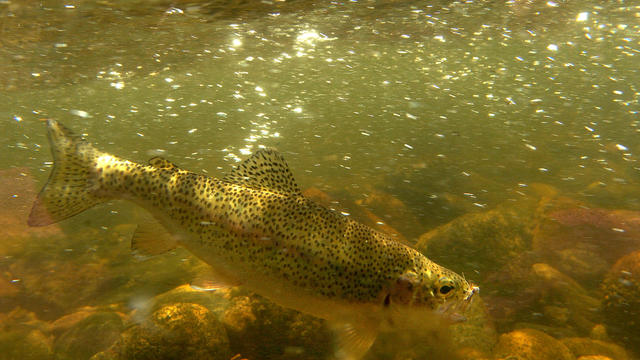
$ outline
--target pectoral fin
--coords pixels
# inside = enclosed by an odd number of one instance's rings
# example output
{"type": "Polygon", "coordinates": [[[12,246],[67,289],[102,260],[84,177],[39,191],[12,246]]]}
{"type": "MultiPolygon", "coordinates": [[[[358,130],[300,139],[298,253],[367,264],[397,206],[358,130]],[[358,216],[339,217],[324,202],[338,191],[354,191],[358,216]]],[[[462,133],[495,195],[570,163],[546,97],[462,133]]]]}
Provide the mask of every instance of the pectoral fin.
{"type": "Polygon", "coordinates": [[[336,358],[340,360],[359,360],[365,355],[376,339],[378,331],[378,325],[369,321],[364,321],[357,323],[341,323],[333,326],[337,334],[338,347],[336,353],[336,358]]]}
{"type": "Polygon", "coordinates": [[[138,226],[132,238],[131,243],[132,250],[142,255],[151,256],[161,254],[174,249],[177,245],[175,238],[166,229],[161,223],[148,213],[143,214],[138,221],[138,226]]]}

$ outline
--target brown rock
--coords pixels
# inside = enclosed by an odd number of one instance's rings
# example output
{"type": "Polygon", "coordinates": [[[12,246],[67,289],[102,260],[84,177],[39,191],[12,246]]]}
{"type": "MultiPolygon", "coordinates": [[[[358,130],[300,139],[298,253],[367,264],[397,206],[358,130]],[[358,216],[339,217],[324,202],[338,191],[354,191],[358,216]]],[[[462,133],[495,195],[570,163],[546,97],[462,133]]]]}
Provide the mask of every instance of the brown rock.
{"type": "Polygon", "coordinates": [[[607,326],[608,334],[614,339],[628,345],[630,349],[637,349],[640,342],[640,251],[636,251],[625,256],[618,260],[608,273],[602,285],[603,298],[602,303],[602,313],[605,314],[604,321],[607,326]]]}
{"type": "Polygon", "coordinates": [[[148,321],[138,326],[133,326],[123,333],[118,341],[108,349],[93,356],[92,360],[105,359],[116,360],[137,359],[152,360],[177,359],[194,360],[198,359],[227,360],[231,357],[227,335],[221,323],[210,311],[201,305],[185,303],[177,303],[164,306],[154,312],[148,321]]]}
{"type": "Polygon", "coordinates": [[[10,312],[0,314],[0,359],[40,360],[53,359],[53,354],[52,347],[53,337],[48,334],[49,324],[38,319],[34,313],[20,308],[16,308],[10,312]]]}
{"type": "Polygon", "coordinates": [[[596,322],[595,314],[600,305],[599,301],[589,295],[587,291],[574,280],[547,264],[541,263],[537,263],[532,266],[532,273],[537,279],[542,297],[539,302],[553,307],[547,308],[562,325],[564,320],[568,325],[580,330],[581,333],[588,333],[592,329],[596,322]]]}
{"type": "Polygon", "coordinates": [[[456,348],[468,348],[477,350],[485,353],[489,353],[496,343],[498,337],[494,326],[489,316],[485,305],[480,296],[476,295],[477,296],[465,313],[466,321],[451,325],[449,329],[452,337],[452,341],[456,348]]]}
{"type": "Polygon", "coordinates": [[[610,339],[607,333],[606,327],[602,324],[596,324],[592,329],[589,336],[593,339],[597,340],[606,341],[610,341],[610,339]]]}
{"type": "Polygon", "coordinates": [[[494,350],[494,356],[496,360],[518,359],[519,360],[544,360],[548,359],[561,360],[571,360],[575,359],[570,350],[560,341],[540,331],[531,329],[517,330],[501,335],[497,344],[494,350]]]}
{"type": "Polygon", "coordinates": [[[93,313],[72,326],[66,331],[56,338],[54,345],[54,349],[57,360],[64,360],[87,359],[96,353],[105,349],[112,345],[119,337],[125,325],[120,314],[108,311],[93,313]]]}
{"type": "Polygon", "coordinates": [[[16,330],[0,333],[0,353],[3,359],[37,360],[42,360],[53,359],[53,353],[51,343],[51,338],[47,336],[39,330],[22,331],[16,330]]]}
{"type": "MultiPolygon", "coordinates": [[[[470,274],[478,274],[481,278],[486,276],[505,265],[525,251],[530,249],[531,244],[534,210],[529,203],[521,206],[501,206],[496,209],[480,213],[471,213],[460,217],[447,224],[436,228],[422,235],[419,239],[416,247],[430,258],[443,266],[454,269],[459,273],[470,274]]],[[[474,279],[481,283],[481,279],[474,279]]]]}
{"type": "Polygon", "coordinates": [[[560,208],[548,212],[545,220],[541,222],[536,231],[533,242],[533,249],[543,255],[548,263],[581,282],[590,285],[596,285],[612,264],[620,257],[640,247],[640,212],[623,210],[613,210],[598,208],[591,208],[574,204],[562,204],[560,208]]]}
{"type": "Polygon", "coordinates": [[[229,337],[231,348],[234,353],[239,353],[250,359],[272,358],[283,359],[325,359],[331,350],[331,334],[322,320],[288,309],[283,308],[257,295],[240,295],[233,297],[222,318],[229,337]]]}
{"type": "Polygon", "coordinates": [[[313,201],[325,207],[329,207],[333,204],[338,203],[330,195],[316,187],[311,187],[303,190],[303,195],[313,201]]]}
{"type": "Polygon", "coordinates": [[[88,306],[78,309],[72,313],[62,316],[54,321],[51,325],[51,331],[54,333],[60,333],[66,331],[77,324],[96,312],[96,308],[88,306]]]}
{"type": "Polygon", "coordinates": [[[562,343],[566,345],[576,357],[585,356],[605,356],[615,360],[625,360],[629,359],[628,355],[624,348],[612,343],[586,338],[572,338],[562,339],[562,343]]]}

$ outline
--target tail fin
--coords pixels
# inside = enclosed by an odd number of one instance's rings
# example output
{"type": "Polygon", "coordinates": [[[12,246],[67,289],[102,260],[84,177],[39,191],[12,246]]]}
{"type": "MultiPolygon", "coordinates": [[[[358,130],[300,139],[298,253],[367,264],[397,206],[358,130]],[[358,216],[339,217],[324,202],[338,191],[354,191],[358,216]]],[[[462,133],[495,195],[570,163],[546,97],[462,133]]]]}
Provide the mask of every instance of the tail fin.
{"type": "Polygon", "coordinates": [[[29,226],[45,226],[62,220],[77,214],[107,199],[93,195],[97,185],[94,180],[95,176],[92,172],[96,160],[101,153],[90,144],[74,134],[68,129],[54,120],[47,120],[48,136],[51,146],[54,162],[52,171],[46,184],[37,197],[30,214],[28,221],[29,226]]]}

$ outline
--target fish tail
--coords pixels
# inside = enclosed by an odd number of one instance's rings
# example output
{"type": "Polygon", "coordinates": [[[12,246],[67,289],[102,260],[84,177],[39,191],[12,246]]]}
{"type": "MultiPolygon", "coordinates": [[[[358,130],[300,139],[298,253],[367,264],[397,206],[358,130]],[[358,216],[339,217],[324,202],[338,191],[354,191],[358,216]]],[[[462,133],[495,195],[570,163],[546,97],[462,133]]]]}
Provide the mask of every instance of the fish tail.
{"type": "Polygon", "coordinates": [[[74,134],[68,129],[54,120],[50,119],[46,121],[48,129],[48,135],[54,160],[53,167],[47,182],[38,195],[28,219],[28,225],[33,226],[45,226],[68,218],[107,200],[106,198],[96,195],[95,167],[96,161],[102,153],[80,137],[74,134]]]}

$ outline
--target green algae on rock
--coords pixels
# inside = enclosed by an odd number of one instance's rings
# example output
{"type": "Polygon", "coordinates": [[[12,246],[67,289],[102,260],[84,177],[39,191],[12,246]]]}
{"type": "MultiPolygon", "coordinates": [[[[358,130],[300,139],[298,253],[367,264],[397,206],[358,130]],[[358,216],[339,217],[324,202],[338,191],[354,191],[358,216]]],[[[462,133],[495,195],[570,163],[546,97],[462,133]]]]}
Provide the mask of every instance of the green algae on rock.
{"type": "MultiPolygon", "coordinates": [[[[610,270],[602,284],[603,299],[602,302],[602,313],[605,314],[604,319],[608,332],[612,339],[619,341],[631,347],[640,342],[640,251],[636,251],[625,256],[619,259],[610,270]]],[[[640,356],[640,351],[636,350],[638,356],[640,356]]]]}
{"type": "Polygon", "coordinates": [[[625,349],[620,346],[613,343],[587,338],[566,338],[561,340],[572,352],[576,357],[589,356],[605,356],[614,360],[628,360],[629,357],[625,349]]]}
{"type": "Polygon", "coordinates": [[[186,303],[174,303],[176,304],[165,305],[153,313],[147,322],[131,327],[122,334],[119,340],[108,349],[95,355],[91,359],[95,360],[102,359],[145,359],[150,360],[177,359],[194,360],[198,359],[227,360],[231,357],[227,335],[222,325],[210,311],[201,305],[186,303]]]}
{"type": "Polygon", "coordinates": [[[331,334],[324,321],[299,312],[281,307],[266,299],[257,295],[239,295],[232,298],[222,318],[223,322],[228,334],[231,348],[234,353],[239,353],[248,358],[263,359],[324,359],[331,353],[331,334]]]}
{"type": "Polygon", "coordinates": [[[49,335],[49,324],[38,319],[35,313],[27,311],[21,308],[16,308],[8,313],[0,313],[0,358],[14,360],[42,360],[53,359],[53,352],[52,347],[53,337],[49,335]]]}
{"type": "Polygon", "coordinates": [[[153,298],[150,308],[150,312],[154,312],[166,305],[174,303],[188,303],[201,305],[211,311],[217,316],[222,314],[229,301],[228,298],[230,290],[228,289],[222,289],[214,291],[204,291],[195,289],[192,285],[187,285],[185,284],[158,295],[153,298]]]}
{"type": "Polygon", "coordinates": [[[533,249],[543,255],[548,263],[586,285],[595,285],[599,283],[611,265],[622,256],[640,247],[640,212],[636,211],[606,209],[589,207],[585,204],[575,202],[571,203],[566,202],[553,208],[540,223],[536,231],[533,241],[533,249]]]}
{"type": "Polygon", "coordinates": [[[567,318],[565,326],[576,329],[581,333],[588,334],[595,325],[597,320],[596,310],[598,309],[600,304],[598,300],[590,295],[584,288],[574,280],[547,264],[543,263],[537,263],[532,266],[532,273],[535,279],[538,283],[537,287],[540,291],[541,296],[540,303],[544,306],[553,306],[557,309],[565,309],[567,318]]]}
{"type": "Polygon", "coordinates": [[[419,239],[417,245],[418,250],[428,255],[445,266],[453,266],[459,271],[465,274],[479,274],[483,276],[500,268],[522,252],[530,249],[532,234],[532,220],[536,204],[527,203],[520,206],[512,204],[506,204],[492,210],[464,215],[446,224],[436,228],[422,235],[419,239]]]}
{"type": "Polygon", "coordinates": [[[532,329],[521,329],[500,335],[498,343],[494,349],[494,359],[499,360],[515,359],[522,360],[545,360],[549,359],[560,360],[574,360],[575,358],[569,349],[560,341],[540,331],[532,329]]]}
{"type": "Polygon", "coordinates": [[[16,330],[14,331],[0,332],[0,353],[3,359],[16,360],[45,360],[54,358],[52,349],[51,338],[40,331],[35,329],[28,331],[22,331],[16,330]]]}
{"type": "Polygon", "coordinates": [[[58,337],[55,341],[54,346],[54,351],[57,359],[64,360],[87,359],[98,352],[110,347],[120,337],[120,333],[124,328],[125,325],[122,318],[119,314],[112,312],[97,312],[80,321],[58,337]]]}
{"type": "Polygon", "coordinates": [[[481,351],[485,353],[489,353],[499,339],[494,325],[489,315],[485,304],[480,296],[470,306],[466,314],[466,321],[453,324],[449,329],[452,337],[452,341],[457,348],[469,348],[481,351]]]}

